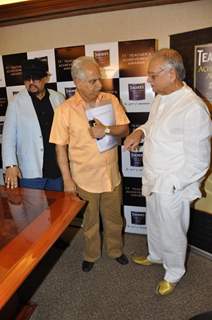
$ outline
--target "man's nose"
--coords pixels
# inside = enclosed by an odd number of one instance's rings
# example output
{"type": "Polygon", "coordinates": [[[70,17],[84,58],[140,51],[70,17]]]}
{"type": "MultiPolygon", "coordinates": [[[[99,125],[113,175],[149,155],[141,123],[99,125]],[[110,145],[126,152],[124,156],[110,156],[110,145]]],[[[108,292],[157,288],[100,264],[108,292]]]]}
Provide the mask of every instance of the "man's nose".
{"type": "Polygon", "coordinates": [[[99,78],[96,82],[96,86],[100,91],[102,87],[102,85],[101,81],[99,78]]]}

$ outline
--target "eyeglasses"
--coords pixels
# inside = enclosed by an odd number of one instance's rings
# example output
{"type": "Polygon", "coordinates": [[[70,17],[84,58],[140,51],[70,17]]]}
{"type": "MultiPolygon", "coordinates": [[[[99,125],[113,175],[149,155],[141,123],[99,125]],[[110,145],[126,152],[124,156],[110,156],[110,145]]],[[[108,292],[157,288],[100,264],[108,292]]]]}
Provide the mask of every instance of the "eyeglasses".
{"type": "Polygon", "coordinates": [[[148,74],[148,78],[154,80],[164,71],[169,70],[166,66],[165,68],[163,68],[159,71],[154,73],[148,74]]]}

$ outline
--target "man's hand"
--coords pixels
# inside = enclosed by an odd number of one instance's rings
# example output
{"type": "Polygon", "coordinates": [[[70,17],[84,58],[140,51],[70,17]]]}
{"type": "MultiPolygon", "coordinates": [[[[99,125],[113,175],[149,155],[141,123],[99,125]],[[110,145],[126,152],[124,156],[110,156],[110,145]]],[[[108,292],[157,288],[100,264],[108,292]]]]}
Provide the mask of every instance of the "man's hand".
{"type": "Polygon", "coordinates": [[[95,121],[94,125],[92,126],[94,127],[90,127],[89,130],[92,137],[92,138],[99,139],[103,138],[105,135],[105,127],[98,119],[94,119],[95,121]]]}
{"type": "Polygon", "coordinates": [[[5,172],[5,184],[7,188],[12,188],[10,189],[17,188],[18,186],[18,178],[20,178],[22,177],[20,169],[19,170],[18,166],[14,166],[12,167],[8,167],[5,172]]]}
{"type": "Polygon", "coordinates": [[[144,135],[143,131],[141,130],[137,130],[133,132],[125,139],[124,144],[124,148],[129,151],[135,151],[137,146],[138,146],[142,139],[144,135]]]}
{"type": "Polygon", "coordinates": [[[76,194],[76,185],[74,181],[70,179],[68,181],[64,181],[64,192],[70,192],[76,194]]]}

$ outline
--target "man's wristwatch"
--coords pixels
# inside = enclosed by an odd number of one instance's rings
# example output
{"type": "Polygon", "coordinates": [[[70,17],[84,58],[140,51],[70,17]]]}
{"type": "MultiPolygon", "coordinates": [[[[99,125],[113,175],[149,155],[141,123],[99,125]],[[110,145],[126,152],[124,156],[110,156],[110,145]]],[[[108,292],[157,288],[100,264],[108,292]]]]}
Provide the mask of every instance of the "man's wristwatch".
{"type": "Polygon", "coordinates": [[[105,127],[104,133],[107,135],[110,134],[111,131],[109,127],[105,127]]]}

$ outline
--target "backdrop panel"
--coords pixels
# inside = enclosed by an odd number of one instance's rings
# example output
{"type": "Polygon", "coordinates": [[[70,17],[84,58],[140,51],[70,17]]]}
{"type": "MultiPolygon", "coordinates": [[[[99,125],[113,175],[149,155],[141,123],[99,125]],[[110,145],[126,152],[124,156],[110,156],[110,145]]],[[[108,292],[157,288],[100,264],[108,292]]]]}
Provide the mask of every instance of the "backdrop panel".
{"type": "MultiPolygon", "coordinates": [[[[202,29],[170,36],[170,47],[177,50],[182,54],[184,61],[186,72],[186,81],[206,102],[210,111],[212,112],[212,42],[211,44],[212,36],[212,27],[208,28],[202,29]]],[[[212,222],[212,167],[211,167],[205,180],[202,186],[203,194],[202,198],[194,202],[191,212],[191,221],[188,236],[189,234],[189,243],[212,254],[212,242],[211,238],[212,222]]]]}
{"type": "MultiPolygon", "coordinates": [[[[24,88],[21,64],[28,59],[38,58],[47,63],[51,75],[47,87],[57,90],[63,94],[67,98],[71,97],[75,91],[75,86],[71,76],[70,70],[72,61],[79,56],[86,55],[94,57],[101,69],[103,91],[112,93],[120,99],[126,111],[131,122],[130,127],[131,131],[143,123],[147,120],[151,102],[154,98],[154,94],[147,80],[147,68],[150,59],[155,50],[156,42],[153,38],[145,40],[138,40],[114,42],[91,44],[48,49],[0,56],[0,115],[1,119],[0,126],[2,128],[5,114],[8,102],[12,100],[17,93],[24,88]]],[[[141,179],[143,167],[143,148],[142,144],[137,152],[129,152],[124,150],[122,145],[119,150],[120,160],[120,167],[123,177],[123,211],[126,218],[126,232],[146,233],[146,222],[145,199],[141,195],[141,179]]]]}

